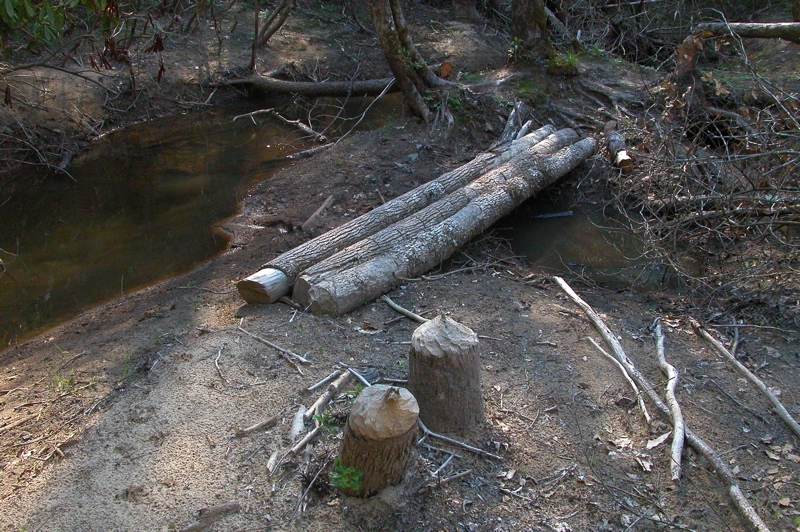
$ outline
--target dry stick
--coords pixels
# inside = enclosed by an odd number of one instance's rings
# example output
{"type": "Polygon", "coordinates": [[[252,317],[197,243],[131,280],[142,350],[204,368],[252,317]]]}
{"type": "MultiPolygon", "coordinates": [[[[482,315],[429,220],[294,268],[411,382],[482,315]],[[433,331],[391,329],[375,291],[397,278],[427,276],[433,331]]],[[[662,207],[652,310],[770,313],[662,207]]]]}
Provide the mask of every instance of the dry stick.
{"type": "Polygon", "coordinates": [[[303,416],[304,421],[308,421],[339,392],[346,382],[352,377],[352,373],[345,371],[335,381],[330,384],[328,388],[305,413],[303,416]]]}
{"type": "Polygon", "coordinates": [[[292,358],[292,355],[300,361],[305,361],[306,365],[311,363],[302,357],[280,347],[262,338],[247,331],[240,326],[236,328],[251,337],[277,350],[282,358],[288,362],[295,370],[299,375],[304,375],[301,369],[292,358]]]}
{"type": "Polygon", "coordinates": [[[437,433],[430,431],[421,420],[417,421],[425,436],[430,436],[460,447],[477,454],[499,460],[503,460],[503,458],[499,456],[480,449],[459,441],[437,433]]]}
{"type": "Polygon", "coordinates": [[[659,366],[667,377],[667,381],[665,395],[666,402],[669,407],[673,424],[670,467],[672,480],[676,481],[680,479],[681,471],[681,461],[684,444],[685,434],[685,426],[682,412],[675,395],[675,391],[678,380],[678,374],[674,367],[666,361],[664,346],[664,337],[662,331],[660,320],[657,320],[655,330],[656,344],[656,348],[659,366]]]}
{"type": "Polygon", "coordinates": [[[637,402],[643,414],[648,425],[653,421],[647,409],[643,399],[642,394],[636,384],[630,376],[624,366],[612,355],[605,351],[593,338],[589,337],[586,339],[602,354],[615,364],[621,372],[632,388],[637,398],[637,402]]]}
{"type": "Polygon", "coordinates": [[[219,365],[219,359],[225,346],[225,344],[223,344],[220,348],[218,352],[218,354],[214,361],[214,364],[218,374],[221,379],[226,385],[230,384],[226,378],[224,376],[219,365]]]}
{"type": "Polygon", "coordinates": [[[330,206],[334,199],[334,195],[329,195],[320,207],[300,226],[303,231],[307,231],[308,227],[313,223],[326,208],[330,206]]]}
{"type": "Polygon", "coordinates": [[[277,425],[280,419],[280,414],[267,420],[263,421],[251,426],[237,431],[234,436],[237,438],[240,438],[244,436],[262,429],[267,430],[272,428],[277,425]]]}
{"type": "MultiPolygon", "coordinates": [[[[715,470],[718,477],[726,486],[734,506],[749,529],[758,532],[769,532],[769,528],[760,518],[740,489],[732,472],[712,447],[690,429],[686,428],[685,433],[686,439],[692,447],[705,457],[715,470]]],[[[586,302],[582,300],[562,278],[555,276],[554,279],[564,291],[586,314],[611,348],[614,355],[626,368],[631,376],[645,392],[658,409],[666,418],[671,420],[671,411],[654,390],[647,379],[640,373],[627,356],[618,341],[599,316],[586,302]]]]}
{"type": "Polygon", "coordinates": [[[338,377],[342,374],[342,370],[336,370],[320,381],[311,386],[307,387],[306,391],[310,392],[332,381],[338,377]]]}
{"type": "Polygon", "coordinates": [[[411,319],[420,323],[425,323],[431,321],[397,304],[387,296],[384,294],[381,298],[389,307],[401,314],[411,319]]]}
{"type": "Polygon", "coordinates": [[[778,415],[790,428],[796,436],[800,438],[800,426],[789,413],[780,401],[759,378],[740,362],[717,340],[704,330],[696,320],[692,319],[691,324],[697,333],[717,349],[720,354],[730,362],[768,398],[773,405],[778,415]]]}
{"type": "Polygon", "coordinates": [[[299,441],[296,445],[291,448],[287,454],[295,455],[301,451],[310,441],[318,435],[321,430],[322,426],[318,426],[310,432],[306,434],[306,436],[299,441]]]}

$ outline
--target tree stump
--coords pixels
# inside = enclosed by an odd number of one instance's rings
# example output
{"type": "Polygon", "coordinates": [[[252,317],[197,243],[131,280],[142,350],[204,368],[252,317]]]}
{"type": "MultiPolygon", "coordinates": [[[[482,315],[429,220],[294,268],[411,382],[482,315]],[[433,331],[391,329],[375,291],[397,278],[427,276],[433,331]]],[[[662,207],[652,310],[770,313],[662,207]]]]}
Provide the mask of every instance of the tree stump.
{"type": "Polygon", "coordinates": [[[344,430],[344,435],[339,455],[339,461],[343,469],[351,468],[361,474],[359,486],[339,487],[347,495],[359,497],[368,497],[384,487],[400,483],[404,475],[415,439],[419,412],[419,407],[413,395],[407,389],[383,385],[375,385],[364,389],[354,402],[344,430]]]}
{"type": "Polygon", "coordinates": [[[480,379],[479,341],[476,333],[464,325],[441,315],[417,328],[412,335],[412,346],[409,358],[409,374],[408,387],[419,402],[422,420],[430,430],[437,432],[458,432],[472,427],[485,421],[480,379]]]}

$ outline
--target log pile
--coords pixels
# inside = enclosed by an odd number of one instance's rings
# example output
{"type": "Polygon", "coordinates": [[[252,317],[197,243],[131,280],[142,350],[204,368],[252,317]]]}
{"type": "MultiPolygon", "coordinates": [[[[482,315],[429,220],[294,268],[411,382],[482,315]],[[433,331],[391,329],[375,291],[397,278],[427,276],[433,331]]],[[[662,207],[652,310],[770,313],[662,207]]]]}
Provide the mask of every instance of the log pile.
{"type": "Polygon", "coordinates": [[[289,293],[294,284],[293,299],[313,312],[337,316],[346,313],[396,287],[405,278],[415,277],[435,266],[527,199],[570,171],[595,152],[596,144],[593,138],[579,140],[576,132],[570,129],[556,131],[548,126],[480,155],[469,163],[382,205],[368,213],[303,244],[265,264],[260,271],[238,282],[237,287],[243,299],[249,303],[272,303],[289,293]]]}

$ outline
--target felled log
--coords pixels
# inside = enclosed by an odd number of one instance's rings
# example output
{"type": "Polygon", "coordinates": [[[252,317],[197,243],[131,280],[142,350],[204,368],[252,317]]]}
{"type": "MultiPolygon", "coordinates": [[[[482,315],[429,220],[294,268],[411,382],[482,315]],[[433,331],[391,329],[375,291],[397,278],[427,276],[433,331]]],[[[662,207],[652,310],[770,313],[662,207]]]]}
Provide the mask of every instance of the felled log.
{"type": "MultiPolygon", "coordinates": [[[[295,94],[310,97],[343,97],[376,96],[382,93],[389,84],[393,82],[393,78],[385,78],[361,81],[342,81],[308,82],[287,81],[269,77],[253,76],[245,79],[230,80],[225,83],[235,86],[247,86],[262,92],[288,94],[295,94]]],[[[394,84],[389,91],[400,90],[394,84]]]]}
{"type": "Polygon", "coordinates": [[[348,248],[310,268],[298,278],[293,296],[296,301],[313,312],[337,316],[346,313],[392,289],[402,283],[404,279],[418,276],[438,264],[531,196],[551,184],[594,153],[596,145],[595,139],[587,138],[548,156],[521,155],[469,184],[461,194],[450,195],[464,200],[463,207],[449,196],[374,235],[369,241],[376,245],[356,243],[357,254],[348,248]]]}
{"type": "MultiPolygon", "coordinates": [[[[494,176],[500,176],[500,182],[504,181],[505,166],[502,166],[433,203],[369,237],[365,238],[330,257],[304,270],[295,285],[293,297],[302,307],[310,302],[308,294],[309,285],[316,276],[347,268],[391,250],[397,243],[411,238],[416,234],[445,220],[464,208],[480,194],[487,193],[499,185],[494,176]]],[[[535,151],[524,155],[527,159],[536,155],[535,151]]]]}
{"type": "Polygon", "coordinates": [[[237,283],[237,287],[242,298],[249,303],[273,303],[289,292],[299,273],[310,266],[404,218],[452,192],[493,168],[502,164],[521,151],[531,149],[539,153],[552,153],[574,141],[577,134],[566,129],[554,134],[552,126],[546,126],[509,144],[505,151],[483,153],[468,163],[398,197],[361,216],[307,242],[279,256],[263,266],[261,270],[237,283]]]}
{"type": "Polygon", "coordinates": [[[348,495],[360,497],[367,497],[388,486],[397,484],[402,481],[415,439],[419,407],[413,395],[407,389],[384,385],[375,385],[364,389],[355,400],[346,424],[339,455],[342,471],[338,473],[352,475],[346,486],[340,486],[341,491],[348,495]]]}
{"type": "Polygon", "coordinates": [[[617,130],[615,121],[610,121],[606,126],[606,144],[611,162],[625,174],[629,174],[632,169],[633,159],[628,153],[626,140],[621,133],[617,130]]]}
{"type": "Polygon", "coordinates": [[[702,39],[732,34],[742,38],[780,38],[800,44],[800,22],[786,23],[723,23],[701,23],[684,40],[676,49],[676,68],[673,76],[680,83],[695,71],[698,52],[703,49],[702,39]]]}
{"type": "Polygon", "coordinates": [[[420,404],[420,418],[431,430],[446,433],[458,432],[477,426],[485,421],[483,398],[481,390],[479,344],[478,335],[468,327],[449,318],[440,315],[418,327],[412,335],[409,359],[409,371],[408,388],[420,404]]]}
{"type": "Polygon", "coordinates": [[[796,43],[800,43],[800,22],[770,23],[726,23],[719,22],[715,23],[700,23],[695,29],[694,33],[711,34],[706,36],[717,36],[733,34],[743,38],[778,38],[788,40],[796,43]]]}

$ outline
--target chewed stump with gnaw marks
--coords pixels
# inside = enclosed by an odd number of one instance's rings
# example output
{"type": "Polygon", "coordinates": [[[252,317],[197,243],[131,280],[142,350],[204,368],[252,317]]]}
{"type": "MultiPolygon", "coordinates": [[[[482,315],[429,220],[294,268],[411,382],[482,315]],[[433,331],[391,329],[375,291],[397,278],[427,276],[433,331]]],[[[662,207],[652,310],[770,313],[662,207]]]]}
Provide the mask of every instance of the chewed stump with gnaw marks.
{"type": "Polygon", "coordinates": [[[453,433],[473,428],[485,421],[483,398],[481,390],[479,344],[478,335],[468,327],[449,318],[440,315],[418,327],[412,334],[409,362],[409,374],[408,387],[419,402],[421,419],[431,431],[453,433]]]}
{"type": "Polygon", "coordinates": [[[344,494],[359,497],[368,497],[385,487],[397,484],[402,481],[416,437],[419,407],[413,395],[407,389],[385,385],[374,385],[364,389],[355,400],[346,424],[338,461],[331,475],[334,482],[344,494]]]}

